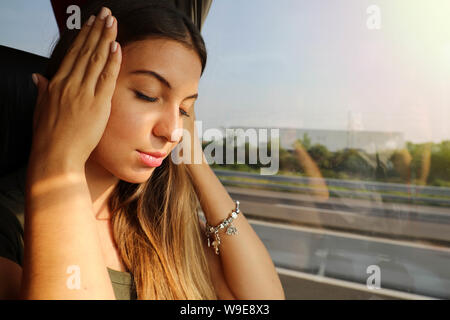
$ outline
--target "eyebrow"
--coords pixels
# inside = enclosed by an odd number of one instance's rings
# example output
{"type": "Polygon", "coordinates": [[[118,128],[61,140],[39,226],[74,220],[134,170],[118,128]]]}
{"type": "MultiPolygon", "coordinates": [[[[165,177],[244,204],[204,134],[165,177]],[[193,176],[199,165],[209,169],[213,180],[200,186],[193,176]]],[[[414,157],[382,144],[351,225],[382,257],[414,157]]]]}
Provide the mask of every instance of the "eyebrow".
{"type": "MultiPolygon", "coordinates": [[[[167,88],[172,89],[172,88],[169,82],[162,76],[156,72],[151,70],[138,69],[140,70],[135,70],[130,72],[130,74],[135,74],[140,75],[140,74],[149,76],[157,79],[158,80],[167,87],[167,88]]],[[[189,96],[185,98],[184,99],[184,100],[191,99],[197,99],[198,97],[198,93],[196,93],[194,94],[189,96]]]]}

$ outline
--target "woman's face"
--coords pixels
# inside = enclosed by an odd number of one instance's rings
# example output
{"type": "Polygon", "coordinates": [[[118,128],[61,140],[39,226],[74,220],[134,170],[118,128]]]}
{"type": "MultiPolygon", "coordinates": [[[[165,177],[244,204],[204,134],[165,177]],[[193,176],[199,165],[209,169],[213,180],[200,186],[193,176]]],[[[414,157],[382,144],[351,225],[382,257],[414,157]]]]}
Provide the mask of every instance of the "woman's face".
{"type": "Polygon", "coordinates": [[[155,168],[147,165],[142,161],[140,151],[149,152],[161,152],[166,153],[165,158],[169,157],[171,152],[181,139],[180,133],[185,121],[191,121],[194,116],[194,105],[201,73],[201,62],[196,52],[185,47],[176,41],[163,39],[150,39],[131,43],[122,49],[122,63],[115,90],[112,100],[112,107],[110,117],[104,133],[98,145],[94,150],[89,161],[95,161],[119,179],[134,183],[142,183],[149,179],[155,168]],[[185,112],[191,117],[185,117],[185,112]]]}

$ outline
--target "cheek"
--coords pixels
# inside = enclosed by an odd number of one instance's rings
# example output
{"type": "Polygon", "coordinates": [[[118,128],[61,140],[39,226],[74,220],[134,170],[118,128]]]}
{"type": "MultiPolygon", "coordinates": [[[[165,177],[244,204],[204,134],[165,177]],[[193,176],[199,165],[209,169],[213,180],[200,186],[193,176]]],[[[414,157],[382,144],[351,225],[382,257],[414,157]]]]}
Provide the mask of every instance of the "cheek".
{"type": "Polygon", "coordinates": [[[135,113],[129,111],[130,107],[128,103],[127,109],[113,104],[109,120],[103,135],[93,153],[92,159],[96,161],[113,174],[122,179],[126,180],[126,177],[120,176],[125,172],[123,170],[134,163],[136,155],[135,150],[146,146],[146,126],[142,117],[135,113]]]}
{"type": "Polygon", "coordinates": [[[134,136],[139,133],[139,129],[143,126],[141,125],[139,117],[135,114],[122,108],[113,108],[111,111],[110,119],[109,119],[107,127],[105,131],[108,131],[110,135],[118,139],[126,139],[134,136]]]}
{"type": "Polygon", "coordinates": [[[100,141],[99,146],[101,149],[118,150],[124,152],[128,150],[133,150],[142,146],[140,146],[148,134],[148,120],[145,119],[145,116],[133,111],[133,107],[129,103],[115,104],[113,100],[111,112],[105,131],[100,141]]]}

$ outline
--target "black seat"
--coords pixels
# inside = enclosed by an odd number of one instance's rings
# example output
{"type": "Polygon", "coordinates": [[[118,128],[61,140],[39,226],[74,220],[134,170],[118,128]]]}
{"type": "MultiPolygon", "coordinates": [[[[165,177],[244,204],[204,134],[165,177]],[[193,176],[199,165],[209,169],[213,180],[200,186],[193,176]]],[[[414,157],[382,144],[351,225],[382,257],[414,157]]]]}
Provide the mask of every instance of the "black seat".
{"type": "Polygon", "coordinates": [[[29,154],[32,129],[32,117],[37,95],[37,90],[31,79],[31,74],[37,72],[44,75],[49,58],[44,57],[12,48],[0,45],[0,145],[0,177],[27,164],[29,154]]]}

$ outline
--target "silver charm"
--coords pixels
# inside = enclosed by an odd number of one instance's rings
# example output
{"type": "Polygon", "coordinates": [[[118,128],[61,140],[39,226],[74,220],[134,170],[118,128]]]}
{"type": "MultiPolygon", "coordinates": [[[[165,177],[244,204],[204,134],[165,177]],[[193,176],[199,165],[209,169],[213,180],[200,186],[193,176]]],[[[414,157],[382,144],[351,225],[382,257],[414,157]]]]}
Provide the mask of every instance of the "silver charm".
{"type": "Polygon", "coordinates": [[[225,232],[229,235],[237,235],[238,233],[238,231],[236,227],[231,224],[227,229],[227,232],[225,232]]]}
{"type": "Polygon", "coordinates": [[[216,240],[212,242],[214,243],[212,243],[215,249],[215,253],[218,255],[219,254],[218,245],[217,241],[216,240]]]}
{"type": "Polygon", "coordinates": [[[221,243],[219,235],[219,231],[222,229],[227,229],[225,234],[232,235],[238,235],[238,230],[232,223],[238,216],[240,212],[239,205],[240,205],[239,201],[235,201],[236,205],[235,210],[231,212],[231,214],[228,218],[223,220],[220,224],[215,227],[211,226],[206,221],[206,232],[208,247],[214,247],[216,255],[219,255],[219,247],[221,243]],[[211,240],[209,237],[216,238],[211,240]]]}
{"type": "Polygon", "coordinates": [[[217,239],[213,241],[212,244],[213,245],[215,249],[215,252],[218,256],[219,254],[219,246],[221,242],[220,241],[219,235],[217,231],[215,234],[216,238],[217,239]]]}

